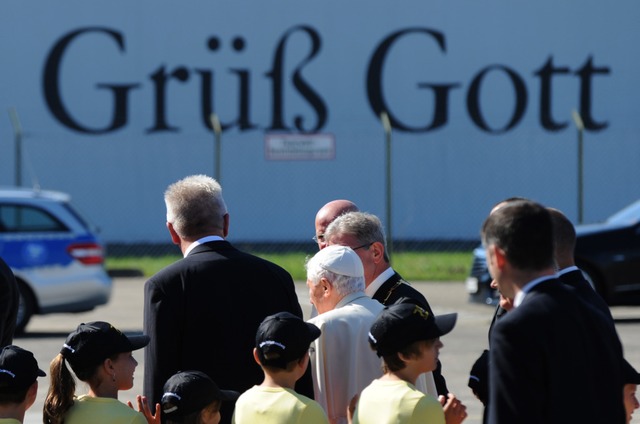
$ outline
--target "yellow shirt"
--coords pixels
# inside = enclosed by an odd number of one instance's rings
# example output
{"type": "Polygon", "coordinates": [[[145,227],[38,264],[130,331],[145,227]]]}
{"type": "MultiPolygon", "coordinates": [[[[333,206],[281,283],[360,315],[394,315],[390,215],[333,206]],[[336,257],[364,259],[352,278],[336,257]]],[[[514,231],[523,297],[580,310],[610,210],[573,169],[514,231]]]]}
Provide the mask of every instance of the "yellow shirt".
{"type": "Polygon", "coordinates": [[[328,420],[322,407],[315,401],[290,389],[258,386],[254,386],[239,397],[236,403],[234,415],[232,420],[232,424],[328,424],[328,420]]]}
{"type": "Polygon", "coordinates": [[[146,419],[142,413],[134,410],[127,405],[113,398],[91,397],[83,395],[75,399],[74,404],[65,416],[64,420],[65,424],[147,424],[146,419]]]}
{"type": "Polygon", "coordinates": [[[415,386],[405,381],[399,380],[382,380],[376,379],[362,391],[354,416],[353,424],[445,424],[444,411],[438,400],[417,390],[415,386]]]}

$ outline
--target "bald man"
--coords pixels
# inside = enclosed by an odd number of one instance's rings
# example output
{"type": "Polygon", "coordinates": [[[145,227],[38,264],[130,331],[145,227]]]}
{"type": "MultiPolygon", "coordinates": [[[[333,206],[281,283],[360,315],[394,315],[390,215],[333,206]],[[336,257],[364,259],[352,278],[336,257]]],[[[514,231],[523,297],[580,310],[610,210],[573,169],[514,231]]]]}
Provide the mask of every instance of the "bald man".
{"type": "Polygon", "coordinates": [[[358,212],[359,210],[356,204],[349,200],[340,199],[327,202],[317,213],[315,219],[315,235],[313,239],[316,241],[320,250],[327,246],[327,243],[324,236],[325,231],[328,225],[341,215],[350,212],[358,212]]]}

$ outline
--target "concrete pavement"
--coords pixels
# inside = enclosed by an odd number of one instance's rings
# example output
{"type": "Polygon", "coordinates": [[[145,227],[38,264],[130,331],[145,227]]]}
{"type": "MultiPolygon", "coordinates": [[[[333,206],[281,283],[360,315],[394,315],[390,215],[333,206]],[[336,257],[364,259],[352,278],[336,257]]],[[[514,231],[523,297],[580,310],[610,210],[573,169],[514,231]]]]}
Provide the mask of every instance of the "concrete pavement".
{"type": "MultiPolygon", "coordinates": [[[[436,314],[455,312],[459,314],[456,328],[442,339],[444,345],[440,357],[449,389],[459,397],[467,407],[468,417],[465,424],[481,424],[482,406],[475,398],[467,386],[468,373],[473,363],[487,345],[487,331],[493,311],[492,307],[468,303],[463,282],[427,282],[412,284],[426,296],[436,314]]],[[[58,353],[66,337],[79,323],[97,320],[107,321],[124,332],[131,333],[142,332],[144,278],[115,278],[113,294],[109,304],[86,313],[74,314],[57,314],[34,317],[28,327],[26,335],[15,339],[14,343],[33,352],[41,367],[48,373],[49,363],[58,353]]],[[[616,321],[617,328],[625,348],[625,356],[636,368],[640,367],[640,307],[613,307],[612,311],[616,321]]],[[[38,424],[42,422],[42,407],[49,383],[47,377],[41,378],[37,401],[27,413],[25,424],[38,424]]],[[[140,362],[135,372],[133,389],[120,394],[120,401],[134,400],[136,395],[142,393],[143,351],[136,351],[133,356],[140,362]]],[[[301,282],[295,285],[306,318],[310,313],[307,286],[301,282]]],[[[84,393],[87,389],[79,382],[78,393],[84,393]]],[[[640,410],[632,422],[640,424],[640,410]]]]}

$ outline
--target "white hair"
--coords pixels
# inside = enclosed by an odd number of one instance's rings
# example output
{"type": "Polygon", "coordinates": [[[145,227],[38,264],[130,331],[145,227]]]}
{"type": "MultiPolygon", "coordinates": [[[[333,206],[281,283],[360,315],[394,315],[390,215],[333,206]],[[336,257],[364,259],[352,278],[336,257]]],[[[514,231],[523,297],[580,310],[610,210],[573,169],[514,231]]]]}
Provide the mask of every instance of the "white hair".
{"type": "Polygon", "coordinates": [[[224,226],[224,216],[228,211],[222,195],[222,189],[219,183],[214,179],[205,175],[193,175],[184,178],[170,185],[163,194],[167,211],[166,220],[172,224],[175,231],[183,238],[189,238],[198,237],[210,233],[216,233],[222,230],[224,226]]]}

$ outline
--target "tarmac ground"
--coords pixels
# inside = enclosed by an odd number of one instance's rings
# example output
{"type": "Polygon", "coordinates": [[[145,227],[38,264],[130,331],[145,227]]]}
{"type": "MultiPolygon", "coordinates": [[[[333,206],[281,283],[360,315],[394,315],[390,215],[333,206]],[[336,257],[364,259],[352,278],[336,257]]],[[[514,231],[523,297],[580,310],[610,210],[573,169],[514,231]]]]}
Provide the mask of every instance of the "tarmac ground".
{"type": "MultiPolygon", "coordinates": [[[[477,358],[488,345],[487,332],[494,308],[486,305],[469,303],[463,282],[414,282],[413,286],[425,295],[436,314],[458,312],[458,321],[453,331],[442,338],[444,346],[439,355],[448,387],[467,407],[468,417],[464,423],[478,424],[482,422],[482,405],[473,395],[467,385],[469,371],[477,358]]],[[[145,279],[141,277],[129,278],[115,277],[112,296],[109,303],[90,312],[74,314],[56,314],[33,317],[27,328],[26,334],[15,339],[13,343],[34,352],[40,366],[48,374],[50,361],[58,354],[66,337],[79,323],[99,320],[106,321],[126,333],[138,333],[142,332],[143,308],[143,287],[145,279]]],[[[623,343],[627,360],[640,370],[640,307],[611,307],[617,329],[623,343]]],[[[27,412],[25,424],[42,424],[42,407],[49,384],[48,377],[41,378],[36,402],[27,412]]],[[[134,356],[139,363],[134,376],[134,386],[130,391],[120,392],[120,401],[135,401],[135,396],[142,393],[143,351],[135,351],[134,356]]],[[[304,282],[296,282],[296,288],[306,319],[310,313],[307,288],[304,282]]],[[[632,424],[640,424],[640,411],[636,411],[632,424]]],[[[78,393],[86,393],[86,387],[79,381],[78,393]]]]}

